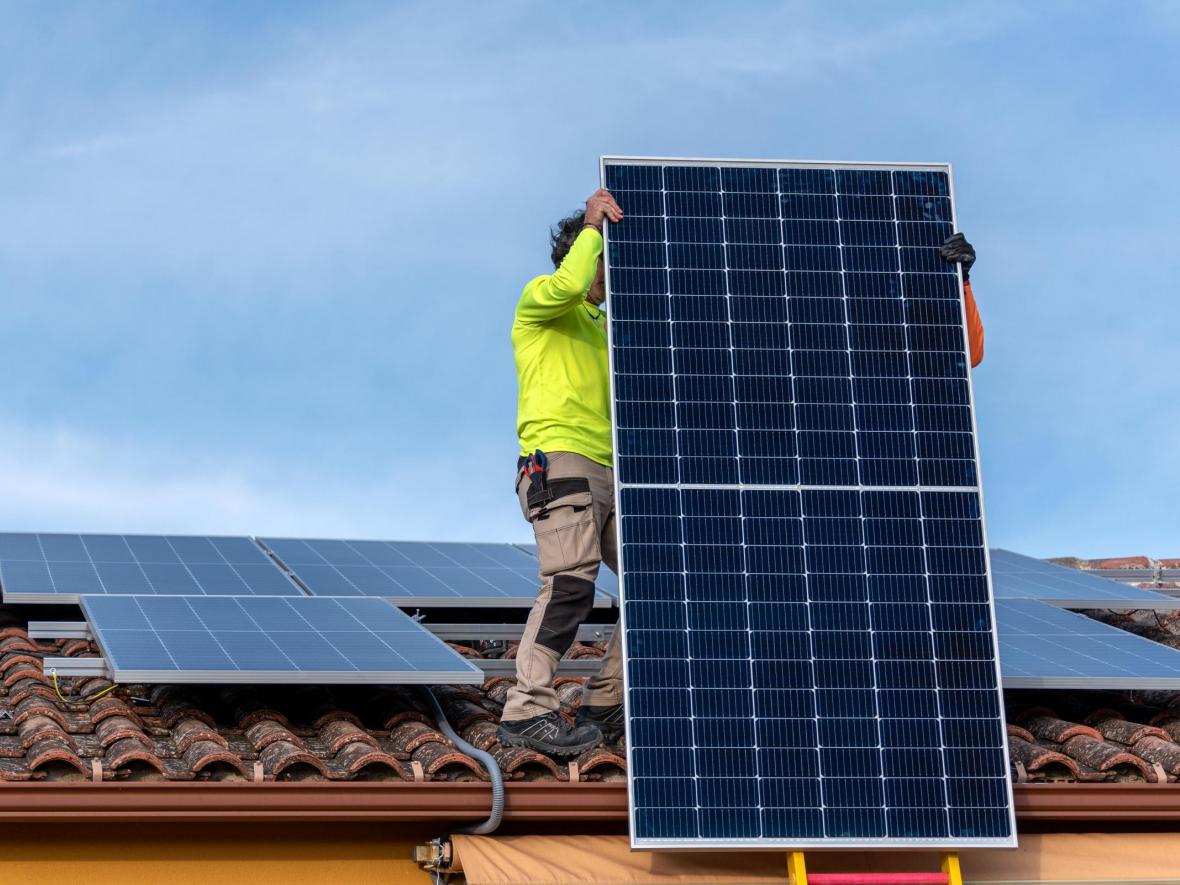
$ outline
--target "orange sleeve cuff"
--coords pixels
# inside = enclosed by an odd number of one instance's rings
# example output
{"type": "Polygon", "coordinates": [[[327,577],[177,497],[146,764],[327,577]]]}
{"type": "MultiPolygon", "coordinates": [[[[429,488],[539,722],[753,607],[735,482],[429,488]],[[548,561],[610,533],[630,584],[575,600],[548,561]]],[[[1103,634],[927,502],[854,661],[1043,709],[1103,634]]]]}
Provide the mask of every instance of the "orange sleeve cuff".
{"type": "Polygon", "coordinates": [[[965,304],[970,355],[972,368],[978,366],[984,358],[984,331],[970,282],[964,281],[965,304]]]}

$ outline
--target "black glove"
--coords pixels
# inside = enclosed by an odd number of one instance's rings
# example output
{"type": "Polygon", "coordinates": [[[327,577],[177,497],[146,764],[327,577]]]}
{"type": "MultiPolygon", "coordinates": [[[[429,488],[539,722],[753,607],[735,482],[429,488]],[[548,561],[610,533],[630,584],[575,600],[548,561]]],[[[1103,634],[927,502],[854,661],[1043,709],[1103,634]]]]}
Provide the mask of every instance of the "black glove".
{"type": "Polygon", "coordinates": [[[961,263],[964,280],[969,279],[970,270],[976,259],[975,248],[969,243],[961,232],[956,232],[945,240],[944,244],[940,248],[940,253],[943,259],[951,263],[961,263]]]}

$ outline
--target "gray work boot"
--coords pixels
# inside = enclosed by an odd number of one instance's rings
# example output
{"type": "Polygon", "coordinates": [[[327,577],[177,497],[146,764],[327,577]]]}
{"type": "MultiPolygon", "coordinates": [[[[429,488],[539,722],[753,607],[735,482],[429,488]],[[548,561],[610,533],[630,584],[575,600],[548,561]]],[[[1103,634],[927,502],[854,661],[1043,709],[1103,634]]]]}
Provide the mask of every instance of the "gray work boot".
{"type": "Polygon", "coordinates": [[[624,708],[622,704],[601,706],[587,705],[583,704],[577,711],[575,725],[584,725],[597,727],[601,732],[605,741],[612,744],[616,743],[623,737],[625,726],[624,708]]]}
{"type": "Polygon", "coordinates": [[[505,746],[529,748],[548,755],[565,758],[575,756],[599,744],[603,738],[601,731],[595,725],[587,724],[570,725],[560,713],[553,712],[523,720],[501,722],[497,731],[498,740],[505,746]]]}

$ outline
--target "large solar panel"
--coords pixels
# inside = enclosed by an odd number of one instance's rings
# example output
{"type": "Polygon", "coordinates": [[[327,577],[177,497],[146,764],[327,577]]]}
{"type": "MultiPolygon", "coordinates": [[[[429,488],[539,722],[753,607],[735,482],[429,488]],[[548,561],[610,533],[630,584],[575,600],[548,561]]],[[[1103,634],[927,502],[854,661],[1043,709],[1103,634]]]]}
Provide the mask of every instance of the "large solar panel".
{"type": "Polygon", "coordinates": [[[80,603],[113,678],[119,682],[248,683],[480,683],[483,677],[479,670],[392,605],[380,599],[324,599],[308,597],[167,597],[163,596],[82,596],[80,603]]]}
{"type": "Polygon", "coordinates": [[[116,594],[155,595],[304,595],[248,537],[3,533],[0,537],[0,579],[4,601],[18,603],[75,603],[81,595],[116,594]]]}
{"type": "Polygon", "coordinates": [[[1075,613],[1030,599],[996,599],[996,611],[1004,686],[1010,688],[1075,689],[1180,689],[1180,651],[1075,613]]]}
{"type": "Polygon", "coordinates": [[[1064,567],[995,547],[991,552],[994,593],[997,599],[1038,599],[1065,608],[1103,608],[1171,610],[1180,608],[1180,599],[1064,567]]]}
{"type": "Polygon", "coordinates": [[[987,846],[1015,844],[959,275],[937,252],[954,227],[948,167],[603,158],[603,179],[626,215],[607,230],[607,274],[625,643],[632,845],[640,848],[987,846]]]}
{"type": "MultiPolygon", "coordinates": [[[[538,590],[538,562],[534,556],[511,544],[427,542],[408,542],[267,538],[259,539],[314,596],[349,597],[367,596],[388,599],[400,605],[427,606],[531,606],[538,590]]],[[[610,599],[597,595],[595,605],[608,606],[610,599]]]]}

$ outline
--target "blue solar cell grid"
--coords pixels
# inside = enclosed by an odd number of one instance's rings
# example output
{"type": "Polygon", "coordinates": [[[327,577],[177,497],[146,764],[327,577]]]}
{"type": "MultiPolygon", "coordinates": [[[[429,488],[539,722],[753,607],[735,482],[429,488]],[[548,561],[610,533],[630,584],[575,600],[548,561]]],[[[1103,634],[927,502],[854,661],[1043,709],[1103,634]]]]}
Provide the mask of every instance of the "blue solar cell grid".
{"type": "Polygon", "coordinates": [[[1180,600],[1166,595],[1057,565],[1002,549],[992,548],[990,558],[996,599],[1034,599],[1048,601],[1065,608],[1138,608],[1158,610],[1180,609],[1180,600]]]}
{"type": "Polygon", "coordinates": [[[1014,832],[959,277],[937,252],[954,227],[947,168],[865,168],[606,158],[602,177],[626,215],[608,228],[606,245],[625,641],[632,838],[635,847],[1012,845],[1014,832]]]}
{"type": "Polygon", "coordinates": [[[301,592],[249,538],[241,537],[0,533],[0,580],[6,602],[75,602],[80,595],[117,594],[158,595],[254,595],[303,596],[301,592]]]}
{"type": "Polygon", "coordinates": [[[395,607],[380,599],[323,599],[308,597],[197,597],[85,596],[79,600],[114,679],[127,682],[169,682],[422,683],[483,681],[481,672],[395,607]]]}
{"type": "Polygon", "coordinates": [[[1180,651],[1077,614],[1031,599],[996,599],[996,612],[1001,652],[1004,686],[1012,688],[1109,689],[1180,689],[1180,651]]]}
{"type": "Polygon", "coordinates": [[[977,482],[959,282],[954,266],[942,261],[937,247],[954,228],[945,172],[610,166],[606,181],[627,215],[624,223],[612,226],[608,249],[620,483],[722,483],[975,487],[977,482]]]}
{"type": "MultiPolygon", "coordinates": [[[[316,596],[350,597],[365,596],[385,598],[400,604],[426,605],[531,606],[539,587],[537,558],[510,544],[405,542],[262,538],[261,542],[316,596]]],[[[606,605],[610,602],[603,597],[597,604],[606,605]]]]}

